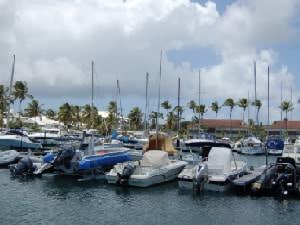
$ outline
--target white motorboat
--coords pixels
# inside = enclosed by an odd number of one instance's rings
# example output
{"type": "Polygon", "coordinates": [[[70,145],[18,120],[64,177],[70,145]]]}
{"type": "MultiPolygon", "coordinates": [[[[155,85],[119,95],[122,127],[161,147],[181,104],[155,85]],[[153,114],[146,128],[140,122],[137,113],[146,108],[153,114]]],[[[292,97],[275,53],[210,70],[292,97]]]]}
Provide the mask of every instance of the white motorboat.
{"type": "Polygon", "coordinates": [[[294,144],[290,143],[285,144],[284,147],[282,154],[282,157],[289,157],[294,159],[297,166],[299,167],[300,165],[300,137],[298,137],[295,142],[294,144]]]}
{"type": "Polygon", "coordinates": [[[19,153],[17,151],[13,150],[6,150],[8,151],[4,151],[0,152],[0,167],[5,167],[11,164],[13,164],[17,162],[18,161],[19,153]]]}
{"type": "Polygon", "coordinates": [[[227,147],[212,147],[208,155],[207,160],[199,163],[195,165],[189,165],[177,176],[179,188],[184,189],[194,189],[200,191],[206,190],[209,191],[223,192],[227,190],[232,186],[235,179],[240,177],[247,173],[247,164],[244,162],[235,160],[233,153],[229,146],[227,147]]]}
{"type": "Polygon", "coordinates": [[[44,147],[47,146],[55,146],[59,144],[60,143],[59,140],[61,137],[61,130],[56,128],[46,128],[39,132],[35,132],[28,135],[29,137],[30,138],[36,140],[36,141],[42,143],[44,147]]]}
{"type": "Polygon", "coordinates": [[[133,186],[140,187],[148,187],[153,185],[162,183],[174,180],[181,171],[187,164],[186,162],[177,160],[170,160],[168,157],[168,153],[160,150],[152,150],[144,153],[142,160],[133,162],[119,163],[115,165],[113,169],[111,169],[109,173],[106,174],[106,178],[109,184],[113,184],[133,186]]]}
{"type": "Polygon", "coordinates": [[[241,154],[252,155],[258,155],[265,154],[265,150],[262,142],[257,138],[253,136],[252,136],[245,138],[242,142],[241,149],[240,147],[240,152],[241,154]]]}
{"type": "Polygon", "coordinates": [[[41,147],[43,146],[39,143],[36,143],[31,140],[25,133],[18,131],[9,131],[2,135],[0,135],[0,147],[4,148],[21,150],[24,149],[31,149],[35,150],[43,148],[41,147]]]}
{"type": "Polygon", "coordinates": [[[202,132],[196,135],[193,135],[192,138],[189,139],[184,141],[183,151],[190,151],[197,152],[201,154],[202,154],[202,149],[203,143],[208,143],[208,144],[216,142],[215,137],[207,133],[202,132]]]}

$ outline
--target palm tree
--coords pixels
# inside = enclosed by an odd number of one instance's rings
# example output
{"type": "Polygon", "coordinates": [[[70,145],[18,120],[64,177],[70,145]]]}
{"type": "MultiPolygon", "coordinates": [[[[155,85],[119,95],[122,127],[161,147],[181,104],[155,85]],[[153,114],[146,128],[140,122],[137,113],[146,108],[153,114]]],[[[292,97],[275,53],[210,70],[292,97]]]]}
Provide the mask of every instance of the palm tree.
{"type": "Polygon", "coordinates": [[[4,85],[0,85],[0,127],[4,126],[3,125],[3,121],[4,113],[5,112],[7,107],[6,94],[6,87],[5,89],[4,85]]]}
{"type": "Polygon", "coordinates": [[[42,108],[43,104],[40,105],[38,101],[34,99],[33,99],[31,103],[28,104],[27,108],[25,108],[26,115],[29,117],[37,117],[41,115],[43,111],[42,108]]]}
{"type": "Polygon", "coordinates": [[[233,99],[231,98],[227,98],[223,104],[223,106],[229,107],[230,111],[230,136],[231,134],[232,126],[231,124],[232,112],[235,105],[236,105],[233,99]]]}
{"type": "Polygon", "coordinates": [[[135,107],[129,112],[128,117],[130,120],[130,124],[132,124],[133,125],[135,130],[138,130],[141,125],[142,117],[142,113],[139,107],[135,107]]]}
{"type": "Polygon", "coordinates": [[[256,121],[257,125],[256,123],[257,127],[259,124],[259,119],[258,118],[260,109],[261,109],[262,104],[260,100],[257,99],[251,104],[256,107],[257,111],[256,112],[256,121]]]}
{"type": "Polygon", "coordinates": [[[72,120],[72,109],[70,104],[66,102],[67,103],[65,103],[59,107],[58,116],[59,121],[63,122],[65,126],[69,126],[71,124],[72,120]]]}
{"type": "Polygon", "coordinates": [[[54,119],[56,116],[56,114],[54,110],[50,108],[46,110],[46,116],[51,119],[54,119]]]}
{"type": "Polygon", "coordinates": [[[98,113],[98,111],[96,107],[94,106],[92,109],[91,105],[87,104],[83,107],[82,117],[82,121],[87,125],[87,128],[93,128],[97,125],[95,124],[98,113]]]}
{"type": "Polygon", "coordinates": [[[285,123],[286,127],[286,132],[287,130],[287,120],[288,120],[287,116],[288,112],[292,111],[294,108],[293,109],[293,104],[289,101],[283,101],[279,107],[282,111],[286,113],[285,123]]]}
{"type": "Polygon", "coordinates": [[[194,119],[193,119],[195,111],[197,105],[195,101],[194,100],[190,100],[187,105],[188,108],[192,110],[193,113],[192,118],[192,130],[194,130],[194,119]]]}
{"type": "MultiPolygon", "coordinates": [[[[157,115],[158,113],[154,111],[152,111],[150,115],[151,123],[151,129],[154,129],[156,126],[157,115]]],[[[163,118],[163,114],[161,113],[160,112],[158,118],[163,118]]]]}
{"type": "Polygon", "coordinates": [[[71,106],[72,116],[72,122],[74,123],[75,127],[79,128],[79,124],[81,127],[82,123],[81,112],[81,107],[77,105],[73,105],[71,106]]]}
{"type": "Polygon", "coordinates": [[[207,111],[206,106],[205,104],[200,104],[200,105],[196,107],[196,112],[200,114],[201,116],[201,120],[203,120],[204,115],[207,111]]]}
{"type": "Polygon", "coordinates": [[[244,116],[246,108],[249,106],[249,103],[247,98],[243,98],[239,100],[237,104],[238,104],[239,107],[243,109],[243,123],[244,121],[244,116]]]}
{"type": "Polygon", "coordinates": [[[172,106],[167,99],[166,101],[165,101],[161,103],[161,107],[165,109],[167,111],[166,115],[168,115],[169,109],[173,108],[172,107],[172,106]]]}
{"type": "Polygon", "coordinates": [[[110,101],[108,107],[107,108],[108,112],[112,114],[116,117],[117,115],[117,102],[115,101],[110,101]]]}
{"type": "Polygon", "coordinates": [[[13,95],[15,100],[18,99],[19,99],[19,119],[20,117],[21,111],[21,107],[22,101],[24,101],[27,97],[31,99],[33,98],[33,96],[28,94],[28,87],[27,82],[23,81],[16,81],[14,87],[13,95]]]}
{"type": "Polygon", "coordinates": [[[211,106],[210,106],[212,110],[212,111],[216,113],[216,118],[218,114],[218,113],[222,107],[218,105],[218,102],[216,101],[214,102],[212,102],[211,106]]]}

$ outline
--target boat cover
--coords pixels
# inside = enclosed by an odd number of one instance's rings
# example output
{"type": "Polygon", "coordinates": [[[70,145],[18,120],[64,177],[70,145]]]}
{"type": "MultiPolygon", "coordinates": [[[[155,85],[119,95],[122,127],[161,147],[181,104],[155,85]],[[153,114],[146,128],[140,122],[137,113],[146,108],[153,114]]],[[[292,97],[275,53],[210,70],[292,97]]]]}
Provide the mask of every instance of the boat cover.
{"type": "Polygon", "coordinates": [[[209,175],[217,175],[226,174],[230,173],[231,169],[231,166],[232,152],[230,148],[224,148],[220,147],[220,148],[213,147],[210,152],[208,156],[208,160],[207,163],[208,167],[209,175]]]}
{"type": "Polygon", "coordinates": [[[178,154],[178,152],[174,147],[172,143],[172,141],[170,137],[163,133],[157,133],[159,134],[154,134],[149,136],[149,142],[144,147],[144,151],[146,152],[152,150],[159,150],[167,152],[169,155],[173,155],[178,154]]]}
{"type": "Polygon", "coordinates": [[[168,157],[168,153],[160,150],[151,150],[153,151],[149,151],[145,153],[144,153],[143,157],[141,161],[141,163],[143,166],[147,166],[158,167],[169,164],[170,162],[168,157]]]}

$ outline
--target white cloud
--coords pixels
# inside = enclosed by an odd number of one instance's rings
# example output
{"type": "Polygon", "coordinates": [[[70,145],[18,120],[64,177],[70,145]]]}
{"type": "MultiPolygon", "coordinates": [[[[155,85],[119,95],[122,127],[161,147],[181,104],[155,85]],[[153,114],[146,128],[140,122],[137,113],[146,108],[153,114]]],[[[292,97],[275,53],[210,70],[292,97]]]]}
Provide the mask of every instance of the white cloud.
{"type": "MultiPolygon", "coordinates": [[[[209,1],[203,5],[187,0],[174,1],[170,0],[129,0],[125,2],[121,0],[102,1],[98,0],[83,1],[77,0],[54,0],[36,1],[32,0],[8,1],[1,0],[0,9],[4,13],[0,15],[0,46],[3,50],[0,54],[0,83],[8,82],[10,56],[15,53],[17,57],[16,79],[27,81],[35,97],[65,98],[70,97],[87,98],[90,93],[90,62],[94,59],[96,67],[96,82],[101,95],[115,96],[116,79],[120,80],[123,96],[144,96],[144,77],[147,70],[150,74],[152,83],[152,92],[155,93],[159,67],[159,53],[162,48],[166,52],[172,49],[211,47],[221,58],[221,63],[213,66],[201,68],[205,100],[246,97],[248,91],[253,91],[253,59],[257,60],[258,86],[258,94],[265,102],[266,96],[266,67],[271,64],[271,88],[278,90],[280,86],[280,79],[288,80],[287,83],[292,83],[294,79],[286,67],[278,62],[278,53],[268,47],[264,50],[263,46],[268,43],[279,43],[291,40],[297,34],[293,23],[299,4],[297,0],[276,1],[268,0],[254,0],[248,1],[240,0],[227,7],[224,13],[218,12],[214,1],[209,1]]],[[[198,68],[193,68],[188,62],[177,65],[170,61],[164,53],[162,93],[163,98],[176,98],[177,77],[182,76],[182,91],[185,101],[197,96],[198,68]]],[[[278,91],[271,94],[273,105],[278,102],[278,91]]]]}

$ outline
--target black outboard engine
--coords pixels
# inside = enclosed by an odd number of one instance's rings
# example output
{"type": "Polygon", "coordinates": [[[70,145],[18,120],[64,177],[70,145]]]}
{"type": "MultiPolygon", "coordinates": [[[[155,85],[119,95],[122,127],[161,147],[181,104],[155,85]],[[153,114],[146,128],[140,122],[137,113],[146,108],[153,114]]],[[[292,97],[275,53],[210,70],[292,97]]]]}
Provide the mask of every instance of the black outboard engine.
{"type": "Polygon", "coordinates": [[[128,164],[123,168],[122,174],[118,173],[117,172],[118,178],[117,184],[123,186],[128,186],[128,181],[130,177],[134,172],[135,168],[135,166],[128,164]]]}
{"type": "Polygon", "coordinates": [[[57,167],[63,165],[65,168],[70,169],[71,167],[71,162],[76,153],[74,149],[70,147],[71,148],[64,149],[59,152],[57,156],[54,160],[54,167],[57,167]]]}
{"type": "Polygon", "coordinates": [[[295,188],[296,178],[296,168],[294,159],[281,157],[278,157],[276,165],[276,171],[272,180],[272,186],[276,193],[282,196],[285,196],[289,194],[289,192],[293,192],[295,188]]]}
{"type": "Polygon", "coordinates": [[[10,171],[12,176],[26,176],[33,175],[33,173],[35,170],[36,169],[34,165],[33,167],[33,163],[31,159],[29,158],[22,158],[18,163],[10,168],[10,171]]]}

